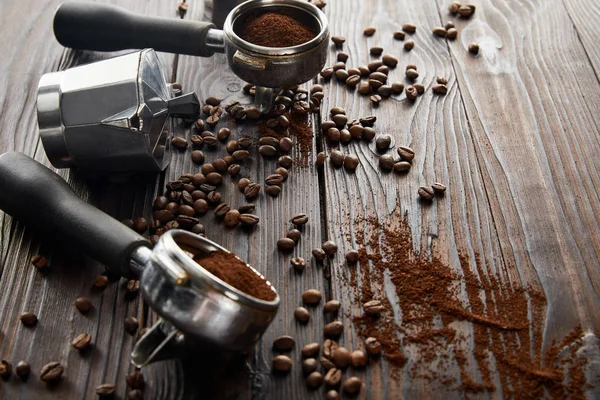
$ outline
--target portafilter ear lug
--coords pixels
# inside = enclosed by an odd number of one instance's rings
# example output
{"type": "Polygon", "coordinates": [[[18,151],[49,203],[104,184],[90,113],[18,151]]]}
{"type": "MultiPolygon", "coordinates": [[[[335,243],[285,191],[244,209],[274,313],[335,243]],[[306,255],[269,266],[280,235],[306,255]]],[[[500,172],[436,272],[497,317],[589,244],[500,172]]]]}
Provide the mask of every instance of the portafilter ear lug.
{"type": "Polygon", "coordinates": [[[172,117],[182,118],[197,119],[200,114],[200,102],[195,92],[191,92],[168,100],[167,105],[169,112],[172,117]]]}
{"type": "Polygon", "coordinates": [[[167,321],[161,319],[153,325],[151,329],[147,332],[137,341],[131,354],[131,363],[137,367],[140,368],[153,362],[182,357],[185,353],[190,351],[190,347],[185,345],[185,335],[167,321]]]}

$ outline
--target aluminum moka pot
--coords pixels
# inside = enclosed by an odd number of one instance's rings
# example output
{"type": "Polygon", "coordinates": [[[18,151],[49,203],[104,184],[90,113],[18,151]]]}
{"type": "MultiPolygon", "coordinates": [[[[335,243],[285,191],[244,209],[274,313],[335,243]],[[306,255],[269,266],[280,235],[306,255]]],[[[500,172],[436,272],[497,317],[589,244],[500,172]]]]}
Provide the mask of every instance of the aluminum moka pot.
{"type": "Polygon", "coordinates": [[[236,75],[245,81],[257,86],[255,103],[263,112],[270,108],[273,96],[273,89],[291,87],[306,82],[318,74],[326,63],[329,34],[328,21],[324,14],[313,4],[300,0],[251,0],[238,5],[229,13],[221,31],[212,23],[177,19],[140,16],[117,7],[81,2],[64,3],[57,10],[54,20],[54,32],[58,42],[67,47],[100,51],[112,51],[128,49],[153,48],[158,51],[207,57],[217,52],[226,54],[228,65],[236,75]],[[238,35],[240,28],[247,19],[266,12],[280,12],[292,16],[317,33],[316,37],[302,45],[280,48],[258,46],[244,40],[238,35]]]}
{"type": "MultiPolygon", "coordinates": [[[[24,154],[12,152],[0,155],[0,209],[10,215],[54,236],[58,234],[102,263],[111,271],[126,277],[139,276],[143,298],[161,318],[136,344],[132,353],[132,362],[138,366],[169,358],[185,356],[200,344],[214,346],[231,351],[243,351],[253,347],[277,314],[280,299],[272,285],[265,281],[277,297],[272,301],[266,301],[249,296],[217,278],[198,265],[192,258],[195,254],[217,251],[229,251],[210,240],[183,230],[171,230],[163,234],[152,251],[148,240],[79,198],[61,177],[24,154]]],[[[259,272],[247,266],[263,279],[259,272]]]]}
{"type": "Polygon", "coordinates": [[[173,130],[171,117],[198,118],[200,110],[200,104],[195,92],[176,97],[172,86],[166,82],[158,57],[152,48],[130,54],[43,75],[39,83],[37,103],[38,122],[43,146],[50,161],[57,168],[77,167],[84,170],[115,172],[150,171],[164,170],[170,159],[170,137],[173,130]]]}

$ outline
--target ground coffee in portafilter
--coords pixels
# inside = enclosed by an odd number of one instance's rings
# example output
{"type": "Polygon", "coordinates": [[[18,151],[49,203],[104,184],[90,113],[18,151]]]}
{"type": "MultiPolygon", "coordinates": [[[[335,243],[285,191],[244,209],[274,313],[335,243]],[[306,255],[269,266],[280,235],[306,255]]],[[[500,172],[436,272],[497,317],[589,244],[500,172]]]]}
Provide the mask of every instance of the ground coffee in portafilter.
{"type": "Polygon", "coordinates": [[[290,16],[285,15],[273,12],[269,12],[260,15],[248,18],[241,27],[238,33],[241,38],[253,44],[268,47],[288,47],[300,45],[309,41],[316,37],[317,34],[297,20],[290,16]]]}
{"type": "Polygon", "coordinates": [[[239,290],[253,297],[270,302],[276,298],[275,292],[267,285],[266,281],[259,276],[253,271],[242,261],[233,254],[228,252],[216,251],[217,252],[205,253],[196,255],[193,260],[213,275],[239,290]]]}

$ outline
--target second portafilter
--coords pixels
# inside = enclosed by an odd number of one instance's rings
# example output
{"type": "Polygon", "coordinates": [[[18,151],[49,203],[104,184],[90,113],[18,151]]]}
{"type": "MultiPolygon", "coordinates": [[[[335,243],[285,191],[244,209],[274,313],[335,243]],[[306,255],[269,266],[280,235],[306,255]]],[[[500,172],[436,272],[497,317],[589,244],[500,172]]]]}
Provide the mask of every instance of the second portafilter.
{"type": "Polygon", "coordinates": [[[54,30],[57,40],[66,47],[100,51],[111,51],[131,49],[153,48],[157,51],[208,57],[217,52],[226,54],[228,65],[236,75],[245,81],[257,86],[255,104],[263,111],[268,111],[272,102],[273,89],[289,87],[304,83],[318,74],[326,63],[329,34],[328,22],[324,14],[315,6],[305,1],[295,0],[251,0],[237,6],[229,14],[221,31],[211,23],[167,18],[140,16],[117,7],[83,2],[71,2],[62,4],[57,10],[54,20],[54,30]],[[317,34],[313,39],[300,45],[288,47],[268,47],[255,45],[241,38],[239,34],[241,27],[247,19],[268,12],[276,12],[291,16],[317,34]]]}

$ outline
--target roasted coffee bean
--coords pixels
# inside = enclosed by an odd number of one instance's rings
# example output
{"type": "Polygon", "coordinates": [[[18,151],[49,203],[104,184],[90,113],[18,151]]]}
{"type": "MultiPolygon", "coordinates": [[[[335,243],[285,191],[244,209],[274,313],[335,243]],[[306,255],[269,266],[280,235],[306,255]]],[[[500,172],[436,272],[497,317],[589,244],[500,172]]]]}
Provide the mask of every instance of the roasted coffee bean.
{"type": "Polygon", "coordinates": [[[144,386],[144,377],[142,372],[140,371],[134,371],[133,373],[126,376],[126,385],[133,389],[142,389],[144,386]]]}
{"type": "Polygon", "coordinates": [[[376,28],[374,27],[368,27],[364,29],[363,34],[366,36],[373,36],[375,34],[376,30],[376,28]]]}
{"type": "Polygon", "coordinates": [[[376,72],[377,69],[383,65],[383,61],[379,60],[375,60],[377,61],[373,61],[368,64],[367,67],[371,73],[374,72],[376,72]]]}
{"type": "Polygon", "coordinates": [[[255,208],[255,204],[249,203],[238,207],[238,209],[242,214],[247,213],[251,213],[255,208]]]}
{"type": "Polygon", "coordinates": [[[442,194],[444,194],[446,190],[446,186],[444,184],[437,182],[432,185],[432,189],[438,194],[444,195],[442,194]]]}
{"type": "Polygon", "coordinates": [[[363,304],[363,308],[366,315],[373,317],[378,317],[381,313],[381,312],[385,311],[385,308],[381,302],[382,301],[376,300],[372,300],[363,304]]]}
{"type": "Polygon", "coordinates": [[[277,150],[275,147],[267,145],[263,145],[259,147],[259,154],[260,154],[264,157],[273,157],[277,154],[277,150]]]}
{"type": "MultiPolygon", "coordinates": [[[[301,352],[303,357],[314,357],[318,354],[320,350],[320,346],[319,343],[314,342],[306,345],[302,348],[301,352]]],[[[307,313],[308,313],[308,310],[304,309],[307,313]]]]}
{"type": "MultiPolygon", "coordinates": [[[[228,165],[224,159],[218,158],[213,161],[212,164],[216,171],[222,173],[226,171],[228,167],[228,165]]],[[[208,176],[207,179],[208,181],[208,176]]]]}
{"type": "Polygon", "coordinates": [[[337,349],[333,350],[332,355],[332,360],[336,366],[340,369],[345,369],[350,365],[351,361],[351,352],[347,349],[343,347],[338,347],[337,349]]]}
{"type": "Polygon", "coordinates": [[[392,155],[388,154],[385,154],[379,157],[379,165],[382,170],[386,171],[390,171],[393,169],[394,163],[394,159],[392,155]]]}
{"type": "Polygon", "coordinates": [[[308,322],[310,318],[310,314],[308,310],[306,308],[302,307],[297,307],[294,312],[294,316],[297,321],[301,323],[306,323],[308,322]]]}
{"type": "Polygon", "coordinates": [[[433,35],[445,38],[447,34],[447,32],[445,28],[443,27],[434,27],[432,30],[433,35]]]}
{"type": "Polygon", "coordinates": [[[249,226],[254,226],[258,224],[259,222],[259,217],[255,215],[247,213],[242,213],[239,218],[240,222],[244,225],[249,226]]]}
{"type": "Polygon", "coordinates": [[[404,84],[401,82],[393,82],[391,86],[391,90],[393,94],[401,94],[404,90],[404,84]]]}
{"type": "Polygon", "coordinates": [[[280,352],[287,352],[291,351],[295,344],[295,340],[291,336],[285,335],[286,336],[281,336],[274,340],[272,345],[274,350],[280,352]]]}
{"type": "Polygon", "coordinates": [[[475,43],[473,43],[469,45],[468,48],[469,53],[474,54],[472,55],[476,55],[479,53],[479,49],[480,49],[479,45],[475,43]]]}
{"type": "Polygon", "coordinates": [[[174,216],[172,212],[168,210],[158,210],[160,211],[155,211],[153,214],[153,218],[163,224],[165,224],[170,221],[174,219],[174,216]]]}
{"type": "Polygon", "coordinates": [[[288,169],[293,166],[293,160],[291,157],[287,156],[280,156],[278,160],[278,165],[281,167],[288,169]]]}
{"type": "Polygon", "coordinates": [[[64,369],[62,365],[58,362],[51,362],[43,366],[39,374],[41,380],[45,382],[49,382],[56,381],[63,375],[64,369]]]}
{"type": "Polygon", "coordinates": [[[230,210],[225,214],[224,219],[224,224],[228,227],[234,227],[238,225],[239,223],[240,214],[238,210],[230,210]]]}
{"type": "Polygon", "coordinates": [[[378,68],[377,69],[375,72],[384,73],[382,74],[388,75],[389,73],[389,67],[387,65],[383,65],[378,68]]]}
{"type": "Polygon", "coordinates": [[[194,130],[199,131],[203,131],[205,128],[205,122],[201,119],[197,119],[194,124],[193,127],[194,130]]]}
{"type": "Polygon", "coordinates": [[[390,68],[394,68],[396,67],[398,63],[398,59],[394,56],[389,54],[387,54],[382,57],[382,61],[384,65],[390,68]]]}
{"type": "Polygon", "coordinates": [[[281,138],[279,142],[279,149],[284,153],[289,153],[293,146],[293,140],[287,137],[283,137],[285,138],[281,138]]]}
{"type": "Polygon", "coordinates": [[[332,357],[333,351],[339,347],[336,341],[330,339],[326,339],[323,344],[323,356],[327,358],[328,359],[332,359],[332,357]]]}
{"type": "Polygon", "coordinates": [[[382,54],[384,49],[382,47],[378,46],[374,46],[370,48],[370,54],[374,56],[378,56],[382,54]]]}
{"type": "Polygon", "coordinates": [[[279,127],[279,123],[276,118],[271,118],[266,121],[266,126],[271,129],[278,129],[279,127]]]}
{"type": "MultiPolygon", "coordinates": [[[[311,95],[318,92],[323,92],[323,86],[318,84],[314,84],[310,89],[310,93],[311,95]]],[[[339,54],[343,54],[341,53],[338,53],[338,55],[339,57],[339,54]]],[[[342,53],[344,54],[346,53],[342,53]]]]}
{"type": "Polygon", "coordinates": [[[36,255],[31,258],[31,263],[34,267],[38,269],[42,269],[46,267],[48,265],[48,261],[45,256],[40,255],[36,255]]]}
{"type": "Polygon", "coordinates": [[[343,165],[346,155],[341,152],[342,151],[337,150],[333,150],[330,155],[330,161],[335,167],[339,167],[343,165]]]}
{"type": "Polygon", "coordinates": [[[417,71],[417,70],[410,68],[412,69],[407,69],[405,73],[407,79],[414,80],[418,78],[419,74],[417,71]]]}
{"type": "Polygon", "coordinates": [[[301,233],[299,230],[295,229],[292,229],[287,233],[286,237],[291,239],[295,242],[297,243],[300,239],[301,237],[301,233]]]}
{"type": "Polygon", "coordinates": [[[360,76],[358,75],[351,75],[346,79],[345,83],[348,87],[352,88],[359,84],[360,80],[360,76]]]}
{"type": "Polygon", "coordinates": [[[312,372],[308,376],[306,380],[306,384],[308,388],[314,390],[318,389],[322,385],[323,381],[323,376],[320,372],[316,371],[312,372]]]}
{"type": "Polygon", "coordinates": [[[333,122],[335,123],[337,128],[339,129],[343,128],[346,124],[348,120],[345,114],[337,114],[332,117],[333,122]]]}
{"type": "MultiPolygon", "coordinates": [[[[23,381],[27,379],[30,373],[30,366],[28,362],[24,360],[21,360],[16,366],[15,371],[18,377],[23,381]]],[[[0,376],[2,375],[0,372],[0,376]]],[[[0,368],[1,370],[1,365],[0,368]]]]}
{"type": "Polygon", "coordinates": [[[377,117],[373,115],[362,118],[360,118],[359,123],[364,127],[373,127],[377,119],[377,117]]]}
{"type": "Polygon", "coordinates": [[[126,286],[127,292],[130,294],[136,294],[138,293],[140,288],[140,284],[139,280],[131,279],[132,280],[128,280],[126,286]]]}
{"type": "Polygon", "coordinates": [[[390,86],[386,85],[382,85],[377,89],[377,93],[380,97],[385,98],[389,98],[392,94],[392,89],[390,86]]]}
{"type": "Polygon", "coordinates": [[[321,357],[320,359],[321,365],[322,365],[324,370],[327,371],[333,368],[335,368],[335,364],[332,361],[325,357],[321,357]]]}
{"type": "Polygon", "coordinates": [[[346,115],[346,111],[345,109],[341,107],[335,106],[330,109],[330,114],[332,117],[336,115],[341,114],[346,115]]]}
{"type": "Polygon", "coordinates": [[[158,210],[163,209],[165,208],[169,201],[168,200],[165,196],[160,196],[156,198],[153,203],[153,208],[158,210]]]}
{"type": "Polygon", "coordinates": [[[225,216],[231,209],[230,205],[226,203],[221,203],[215,208],[213,212],[215,216],[220,218],[225,216]]]}
{"type": "Polygon", "coordinates": [[[334,71],[337,71],[341,69],[345,69],[346,67],[345,63],[343,62],[338,62],[334,64],[332,68],[333,68],[334,71]]]}
{"type": "Polygon", "coordinates": [[[295,242],[291,239],[286,237],[284,238],[280,238],[277,242],[277,246],[280,251],[292,251],[295,246],[295,242]]]}
{"type": "Polygon", "coordinates": [[[277,197],[281,192],[281,187],[277,185],[267,185],[265,191],[269,196],[273,197],[277,197]]]}
{"type": "Polygon", "coordinates": [[[411,165],[409,162],[405,161],[399,161],[401,162],[396,162],[393,167],[395,172],[407,172],[411,169],[411,165]]]}
{"type": "Polygon", "coordinates": [[[422,199],[426,201],[430,201],[434,199],[435,193],[432,188],[424,186],[423,186],[418,189],[418,194],[422,199]]]}
{"type": "Polygon", "coordinates": [[[358,378],[353,376],[345,380],[342,387],[344,393],[351,395],[354,395],[360,392],[362,385],[362,381],[358,378]]]}
{"type": "Polygon", "coordinates": [[[259,184],[253,183],[249,183],[244,190],[244,196],[249,199],[251,199],[256,198],[259,194],[261,187],[259,184]]]}
{"type": "Polygon", "coordinates": [[[414,47],[415,44],[413,40],[406,40],[408,41],[404,42],[404,47],[405,51],[411,51],[414,47]]]}
{"type": "Polygon", "coordinates": [[[424,85],[423,85],[419,83],[412,84],[416,90],[418,94],[418,95],[422,95],[424,93],[425,89],[424,85]]]}
{"type": "MultiPolygon", "coordinates": [[[[179,223],[176,221],[171,221],[166,224],[165,225],[163,229],[166,231],[167,230],[174,229],[178,229],[179,227],[179,223]]],[[[178,217],[179,219],[179,216],[178,217]]]]}
{"type": "Polygon", "coordinates": [[[339,393],[335,390],[329,390],[326,394],[325,400],[339,400],[340,398],[339,393]]]}
{"type": "Polygon", "coordinates": [[[465,18],[469,18],[473,14],[475,7],[470,5],[464,5],[458,8],[458,15],[461,17],[465,18]]]}
{"type": "Polygon", "coordinates": [[[350,76],[359,76],[359,79],[362,73],[361,72],[358,68],[350,68],[347,70],[350,76]]]}
{"type": "Polygon", "coordinates": [[[92,307],[92,303],[90,299],[86,297],[80,297],[75,300],[74,305],[77,309],[78,311],[82,313],[86,313],[90,311],[92,307]]]}
{"type": "Polygon", "coordinates": [[[381,344],[376,338],[372,337],[368,337],[365,341],[365,348],[367,353],[371,356],[376,356],[380,355],[382,350],[382,346],[381,344]]]}
{"type": "Polygon", "coordinates": [[[414,159],[415,153],[413,149],[409,147],[405,146],[399,146],[397,150],[398,154],[402,159],[403,160],[407,161],[411,161],[414,159]]]}
{"type": "Polygon", "coordinates": [[[316,261],[322,261],[325,260],[327,257],[327,255],[323,249],[319,248],[316,248],[312,250],[312,254],[316,261]]]}
{"type": "Polygon", "coordinates": [[[338,248],[336,244],[333,241],[329,240],[325,242],[324,242],[322,246],[322,248],[326,254],[326,255],[331,257],[332,256],[336,253],[338,248]]]}
{"type": "Polygon", "coordinates": [[[340,142],[346,144],[351,142],[352,141],[352,137],[350,133],[347,129],[342,129],[338,132],[340,132],[340,142]]]}
{"type": "Polygon", "coordinates": [[[295,257],[290,260],[291,266],[296,270],[301,272],[302,271],[306,268],[306,262],[304,258],[300,257],[295,257]]]}
{"type": "Polygon", "coordinates": [[[182,137],[173,137],[171,141],[172,146],[179,150],[184,150],[188,147],[188,143],[186,139],[182,137]]]}
{"type": "Polygon", "coordinates": [[[348,78],[350,76],[347,70],[343,69],[339,69],[335,71],[335,75],[337,80],[345,82],[348,78]]]}
{"type": "Polygon", "coordinates": [[[195,214],[194,208],[188,205],[180,205],[178,209],[178,213],[181,215],[194,216],[195,214]]]}
{"type": "Polygon", "coordinates": [[[31,327],[35,326],[37,324],[38,320],[37,316],[34,313],[30,312],[25,312],[21,314],[19,318],[22,323],[26,326],[31,327]]]}
{"type": "Polygon", "coordinates": [[[329,79],[333,76],[334,72],[333,68],[329,67],[327,67],[320,72],[321,77],[322,77],[325,79],[329,79]]]}
{"type": "MultiPolygon", "coordinates": [[[[192,197],[191,193],[186,190],[182,192],[181,200],[183,203],[184,204],[188,205],[192,205],[194,201],[193,197],[192,197]]],[[[192,184],[192,188],[194,188],[192,184]]],[[[195,191],[194,189],[192,192],[195,191]]]]}
{"type": "Polygon", "coordinates": [[[221,102],[221,100],[215,97],[211,96],[212,97],[208,97],[205,101],[205,103],[210,105],[213,106],[219,106],[221,102]]]}
{"type": "Polygon", "coordinates": [[[273,358],[272,369],[277,372],[284,373],[286,373],[290,371],[292,367],[292,360],[288,357],[283,355],[279,355],[273,358]]]}
{"type": "Polygon", "coordinates": [[[393,34],[394,39],[399,40],[404,40],[405,38],[405,33],[401,31],[395,31],[393,34]]]}
{"type": "Polygon", "coordinates": [[[7,380],[10,376],[12,372],[12,367],[11,363],[6,360],[0,360],[0,378],[7,380]]]}
{"type": "Polygon", "coordinates": [[[352,125],[354,126],[350,126],[349,130],[350,134],[353,138],[358,139],[362,138],[364,127],[360,125],[352,125]]]}
{"type": "Polygon", "coordinates": [[[402,30],[407,33],[412,34],[416,32],[416,27],[414,24],[406,23],[402,25],[402,30]]]}
{"type": "Polygon", "coordinates": [[[198,224],[199,220],[197,218],[185,215],[179,215],[176,220],[177,227],[174,226],[173,228],[190,229],[195,225],[198,224]]]}
{"type": "Polygon", "coordinates": [[[332,368],[327,371],[327,372],[324,379],[325,381],[326,386],[331,388],[333,387],[337,387],[340,385],[342,378],[342,370],[337,368],[332,368]]]}
{"type": "Polygon", "coordinates": [[[451,21],[447,21],[444,26],[445,29],[448,30],[452,28],[455,28],[455,24],[451,21]]]}
{"type": "Polygon", "coordinates": [[[202,107],[202,112],[207,115],[209,115],[211,113],[213,106],[206,104],[202,107]]]}
{"type": "Polygon", "coordinates": [[[331,300],[324,304],[323,311],[327,313],[332,313],[336,312],[340,309],[341,305],[341,303],[337,300],[331,300]]]}
{"type": "Polygon", "coordinates": [[[377,94],[375,94],[370,96],[370,100],[373,105],[376,106],[380,103],[382,99],[381,95],[377,94]]]}
{"type": "Polygon", "coordinates": [[[198,173],[192,176],[192,184],[196,187],[198,187],[203,184],[206,183],[206,176],[202,173],[198,173]]]}
{"type": "Polygon", "coordinates": [[[346,38],[341,36],[332,36],[331,39],[333,43],[337,46],[342,46],[343,44],[346,40],[346,38]]]}
{"type": "Polygon", "coordinates": [[[359,254],[357,250],[351,249],[353,250],[349,250],[345,255],[346,262],[349,264],[355,264],[357,263],[359,258],[359,254]]]}
{"type": "Polygon", "coordinates": [[[455,28],[449,28],[446,35],[447,39],[452,40],[456,39],[458,35],[458,30],[455,28]]]}
{"type": "Polygon", "coordinates": [[[259,146],[261,146],[266,145],[271,146],[277,149],[279,145],[279,141],[277,138],[270,136],[267,136],[260,138],[258,142],[259,146]]]}
{"type": "MultiPolygon", "coordinates": [[[[207,135],[203,136],[203,142],[206,146],[210,147],[214,147],[217,143],[217,139],[211,132],[210,135],[207,135]]],[[[212,116],[206,121],[211,121],[209,120],[215,116],[212,116]]],[[[218,123],[218,119],[217,117],[217,121],[218,123]]],[[[214,124],[216,125],[216,121],[214,124]]]]}
{"type": "Polygon", "coordinates": [[[226,143],[225,148],[227,152],[227,153],[232,154],[239,148],[238,141],[236,140],[231,140],[226,143]]]}
{"type": "Polygon", "coordinates": [[[329,129],[334,128],[336,127],[336,123],[332,121],[323,121],[320,126],[322,131],[326,133],[329,129]]]}
{"type": "Polygon", "coordinates": [[[248,178],[241,178],[238,182],[238,187],[242,193],[251,182],[248,178]]]}
{"type": "Polygon", "coordinates": [[[388,134],[384,134],[377,137],[376,142],[376,147],[378,151],[383,151],[381,152],[388,150],[390,146],[392,141],[392,137],[388,134]]]}
{"type": "Polygon", "coordinates": [[[284,181],[283,176],[282,176],[278,174],[271,174],[273,175],[269,175],[265,180],[265,183],[268,185],[281,185],[283,182],[284,181]]]}
{"type": "Polygon", "coordinates": [[[132,316],[127,316],[124,322],[124,325],[125,331],[131,335],[134,335],[138,328],[139,328],[139,324],[138,319],[132,316]]]}
{"type": "Polygon", "coordinates": [[[302,299],[303,303],[313,306],[315,306],[320,303],[322,296],[321,292],[316,289],[310,289],[305,291],[302,295],[302,299]]]}
{"type": "Polygon", "coordinates": [[[114,396],[115,392],[115,384],[105,383],[100,385],[96,386],[96,394],[101,397],[110,397],[114,396]]]}
{"type": "MultiPolygon", "coordinates": [[[[201,168],[202,175],[203,173],[206,178],[209,173],[211,173],[216,172],[216,168],[210,163],[205,163],[201,168]]],[[[206,180],[208,181],[207,177],[206,180]]]]}
{"type": "Polygon", "coordinates": [[[340,141],[340,133],[339,129],[334,127],[335,128],[332,128],[328,129],[327,133],[327,137],[330,142],[334,144],[340,141]]]}
{"type": "Polygon", "coordinates": [[[308,221],[308,216],[305,214],[301,213],[294,216],[290,219],[290,222],[294,225],[298,226],[302,226],[306,224],[308,221]]]}
{"type": "Polygon", "coordinates": [[[133,389],[135,390],[130,390],[127,394],[127,399],[130,400],[142,400],[143,396],[143,394],[141,390],[139,389],[133,389]]]}
{"type": "Polygon", "coordinates": [[[369,79],[371,79],[376,80],[382,83],[386,83],[388,78],[384,73],[378,72],[374,72],[369,75],[369,79]]]}
{"type": "Polygon", "coordinates": [[[333,321],[325,326],[324,329],[324,333],[326,337],[339,337],[343,331],[344,327],[341,321],[333,321]]]}
{"type": "Polygon", "coordinates": [[[72,341],[72,346],[76,349],[80,351],[84,350],[89,347],[90,344],[92,339],[91,335],[86,333],[83,333],[79,335],[72,341]]]}
{"type": "Polygon", "coordinates": [[[193,209],[195,213],[196,214],[200,216],[205,215],[208,210],[208,204],[206,200],[202,199],[197,199],[193,204],[193,209]]]}
{"type": "Polygon", "coordinates": [[[203,225],[199,223],[197,223],[192,227],[191,232],[196,234],[200,235],[205,233],[205,229],[203,225]]]}
{"type": "Polygon", "coordinates": [[[448,90],[447,86],[442,84],[437,84],[439,85],[434,85],[432,88],[433,93],[441,95],[446,95],[448,90]]]}
{"type": "Polygon", "coordinates": [[[363,133],[362,138],[365,140],[369,141],[373,139],[376,135],[376,131],[372,128],[368,127],[366,127],[363,129],[363,133]]]}
{"type": "Polygon", "coordinates": [[[292,111],[297,114],[303,115],[309,112],[310,110],[310,106],[308,102],[304,101],[298,101],[294,103],[293,102],[292,111]]]}
{"type": "Polygon", "coordinates": [[[418,92],[416,88],[412,85],[410,85],[406,87],[405,91],[406,93],[406,97],[411,100],[415,100],[418,96],[418,92]]]}
{"type": "Polygon", "coordinates": [[[240,165],[237,164],[233,164],[229,166],[227,171],[230,176],[233,177],[237,176],[240,173],[241,169],[240,165]]]}
{"type": "Polygon", "coordinates": [[[285,168],[281,167],[278,167],[275,171],[276,172],[274,173],[279,175],[283,178],[283,182],[287,181],[289,175],[289,171],[285,168]]]}
{"type": "Polygon", "coordinates": [[[356,350],[352,352],[351,357],[351,363],[354,368],[360,368],[365,367],[368,361],[368,358],[364,352],[360,350],[356,350]]]}
{"type": "Polygon", "coordinates": [[[359,94],[363,95],[367,95],[371,93],[371,87],[368,82],[360,82],[357,90],[359,94]]]}
{"type": "Polygon", "coordinates": [[[243,137],[237,140],[240,148],[244,149],[248,149],[252,143],[252,140],[248,137],[243,137]]]}
{"type": "Polygon", "coordinates": [[[318,361],[314,358],[308,358],[302,361],[302,368],[304,375],[308,375],[317,370],[318,366],[318,361]]]}
{"type": "Polygon", "coordinates": [[[324,152],[319,152],[317,155],[315,163],[315,165],[319,168],[323,167],[324,164],[326,160],[326,156],[324,152]]]}
{"type": "Polygon", "coordinates": [[[461,3],[457,2],[452,2],[449,7],[449,10],[450,14],[455,15],[457,14],[460,7],[462,6],[461,3]]]}
{"type": "Polygon", "coordinates": [[[360,162],[357,156],[355,155],[347,155],[344,160],[344,161],[343,165],[346,170],[351,171],[355,171],[358,166],[360,162]]]}
{"type": "Polygon", "coordinates": [[[249,158],[250,155],[248,151],[246,150],[236,150],[232,155],[233,159],[237,162],[240,162],[245,160],[249,158]]]}

